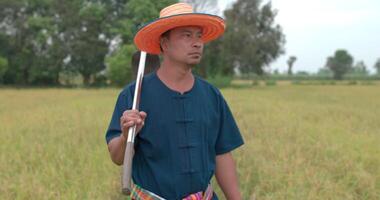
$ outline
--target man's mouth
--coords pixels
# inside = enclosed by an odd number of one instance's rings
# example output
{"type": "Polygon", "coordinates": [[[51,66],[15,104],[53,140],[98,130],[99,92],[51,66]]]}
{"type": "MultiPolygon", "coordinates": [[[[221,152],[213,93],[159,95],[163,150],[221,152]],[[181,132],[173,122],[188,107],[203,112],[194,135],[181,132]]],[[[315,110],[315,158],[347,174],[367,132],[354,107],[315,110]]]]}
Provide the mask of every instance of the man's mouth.
{"type": "Polygon", "coordinates": [[[188,55],[193,56],[201,56],[202,54],[198,52],[191,52],[193,53],[189,53],[188,55]]]}

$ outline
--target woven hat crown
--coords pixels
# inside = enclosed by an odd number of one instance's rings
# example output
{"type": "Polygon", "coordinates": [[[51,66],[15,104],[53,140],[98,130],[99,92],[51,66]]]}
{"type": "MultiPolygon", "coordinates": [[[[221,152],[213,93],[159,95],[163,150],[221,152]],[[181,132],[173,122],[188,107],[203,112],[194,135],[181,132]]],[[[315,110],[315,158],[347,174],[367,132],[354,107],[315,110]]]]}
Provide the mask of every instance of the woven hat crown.
{"type": "Polygon", "coordinates": [[[190,5],[186,3],[176,3],[161,10],[159,18],[165,17],[167,17],[180,14],[193,13],[193,7],[190,5]]]}

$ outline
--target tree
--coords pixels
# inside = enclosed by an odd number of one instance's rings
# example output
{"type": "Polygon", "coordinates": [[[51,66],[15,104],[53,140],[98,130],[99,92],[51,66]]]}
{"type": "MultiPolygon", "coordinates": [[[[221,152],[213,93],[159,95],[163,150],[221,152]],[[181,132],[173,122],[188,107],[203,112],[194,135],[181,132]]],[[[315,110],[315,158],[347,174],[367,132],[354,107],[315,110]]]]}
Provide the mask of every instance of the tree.
{"type": "Polygon", "coordinates": [[[330,77],[333,76],[333,72],[328,68],[326,67],[322,67],[324,68],[320,68],[317,73],[318,76],[330,77]]]}
{"type": "Polygon", "coordinates": [[[133,44],[133,39],[139,28],[143,26],[153,20],[158,18],[160,10],[169,5],[179,1],[173,0],[163,0],[159,1],[149,0],[128,0],[124,8],[120,14],[120,18],[116,22],[114,29],[113,29],[116,34],[120,36],[122,40],[122,44],[133,44]]]}
{"type": "Polygon", "coordinates": [[[294,64],[297,59],[295,56],[290,56],[288,60],[287,59],[288,69],[288,75],[292,75],[292,68],[294,64]]]}
{"type": "Polygon", "coordinates": [[[58,22],[60,30],[61,37],[56,37],[54,42],[63,44],[66,49],[66,56],[70,57],[70,61],[66,63],[66,69],[71,71],[80,73],[83,78],[84,85],[90,85],[93,81],[96,75],[103,70],[105,70],[105,57],[108,51],[109,42],[107,36],[108,25],[107,22],[107,11],[104,4],[97,2],[86,2],[86,4],[82,5],[83,1],[78,0],[65,3],[65,7],[57,8],[60,22],[58,22]]]}
{"type": "Polygon", "coordinates": [[[272,7],[270,2],[262,6],[261,5],[262,0],[238,0],[233,6],[233,8],[225,11],[225,15],[227,19],[227,30],[223,39],[223,48],[225,51],[224,56],[226,60],[224,63],[231,66],[239,68],[242,73],[247,73],[252,72],[261,75],[265,72],[264,68],[284,53],[283,47],[285,42],[285,38],[279,25],[275,25],[275,17],[277,13],[272,7]]]}
{"type": "Polygon", "coordinates": [[[309,73],[306,71],[297,71],[296,74],[298,76],[309,76],[309,73]]]}
{"type": "Polygon", "coordinates": [[[360,61],[356,63],[353,67],[350,72],[350,74],[365,76],[369,74],[369,73],[365,64],[364,61],[360,61]]]}
{"type": "Polygon", "coordinates": [[[122,86],[126,85],[128,82],[132,81],[132,73],[131,58],[136,49],[133,45],[123,45],[119,50],[114,52],[114,54],[110,56],[106,59],[107,65],[107,75],[113,85],[122,86]]]}
{"type": "Polygon", "coordinates": [[[3,80],[3,76],[5,73],[8,67],[8,60],[7,62],[6,58],[0,57],[0,84],[1,84],[3,80]]]}
{"type": "Polygon", "coordinates": [[[116,21],[112,31],[115,35],[115,38],[120,38],[120,42],[117,42],[116,49],[107,59],[107,74],[109,78],[113,84],[121,86],[133,80],[133,76],[131,64],[131,60],[133,55],[136,50],[133,44],[133,39],[139,28],[143,26],[153,20],[159,17],[159,13],[161,9],[177,1],[173,0],[164,0],[160,1],[146,0],[129,0],[126,4],[124,8],[120,12],[120,16],[116,21]]]}
{"type": "MultiPolygon", "coordinates": [[[[53,28],[52,19],[53,13],[50,9],[51,5],[51,1],[42,0],[26,1],[18,1],[4,0],[0,2],[1,19],[0,21],[2,32],[6,34],[8,38],[6,56],[9,62],[9,66],[4,76],[4,82],[14,84],[27,84],[34,83],[38,80],[40,76],[45,76],[47,73],[40,73],[46,70],[35,70],[38,68],[44,68],[41,66],[49,57],[47,53],[49,48],[49,38],[54,29],[53,28]]],[[[55,78],[49,78],[48,82],[55,82],[55,78]]]]}
{"type": "Polygon", "coordinates": [[[334,79],[339,80],[343,79],[343,75],[350,71],[352,68],[353,61],[353,57],[345,50],[337,50],[333,56],[327,58],[326,67],[327,67],[332,71],[334,75],[333,74],[334,79]]]}
{"type": "Polygon", "coordinates": [[[377,71],[377,74],[380,75],[380,57],[375,64],[374,67],[377,71]]]}

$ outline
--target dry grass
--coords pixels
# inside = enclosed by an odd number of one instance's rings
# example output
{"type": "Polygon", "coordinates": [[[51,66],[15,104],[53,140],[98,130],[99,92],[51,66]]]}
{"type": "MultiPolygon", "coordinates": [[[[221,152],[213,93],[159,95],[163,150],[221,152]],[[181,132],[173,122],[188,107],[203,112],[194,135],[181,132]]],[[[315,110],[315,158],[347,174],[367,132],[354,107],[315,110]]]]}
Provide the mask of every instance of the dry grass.
{"type": "MultiPolygon", "coordinates": [[[[274,87],[259,86],[250,88],[226,89],[222,91],[229,103],[245,139],[246,145],[234,152],[244,199],[380,199],[380,89],[378,85],[332,86],[298,86],[281,84],[274,87]]],[[[119,89],[86,90],[82,89],[0,89],[0,199],[126,199],[120,193],[120,168],[113,165],[109,158],[104,136],[119,89]]]]}

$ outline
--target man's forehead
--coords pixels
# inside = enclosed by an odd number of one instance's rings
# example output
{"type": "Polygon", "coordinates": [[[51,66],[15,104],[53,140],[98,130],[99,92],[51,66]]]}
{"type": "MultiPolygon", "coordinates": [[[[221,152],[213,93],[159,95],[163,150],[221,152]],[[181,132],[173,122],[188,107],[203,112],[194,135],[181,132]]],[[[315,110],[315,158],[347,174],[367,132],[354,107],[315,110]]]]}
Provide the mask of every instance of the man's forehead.
{"type": "Polygon", "coordinates": [[[171,31],[186,32],[202,32],[202,28],[198,26],[180,26],[182,27],[178,27],[171,29],[171,31]]]}

